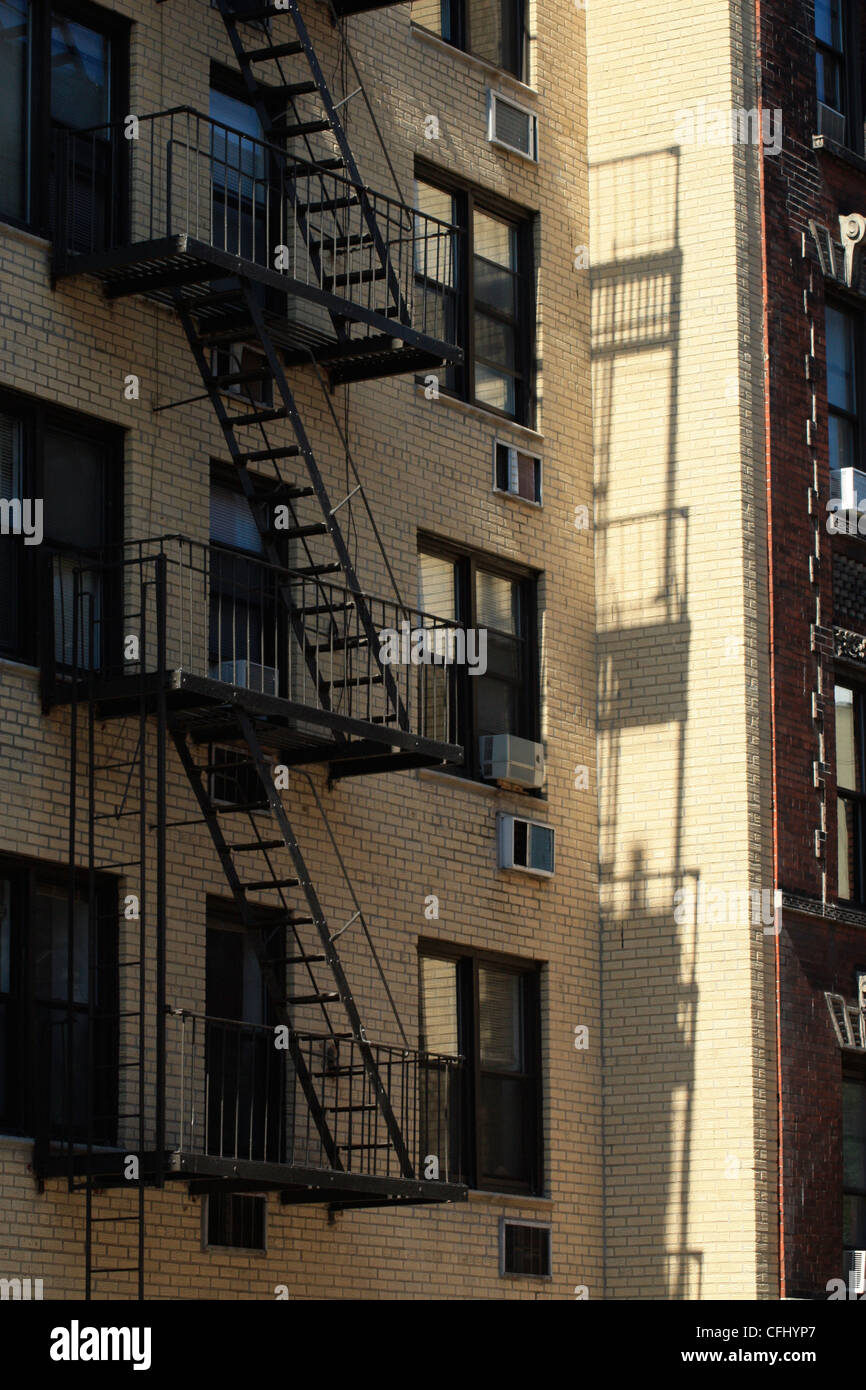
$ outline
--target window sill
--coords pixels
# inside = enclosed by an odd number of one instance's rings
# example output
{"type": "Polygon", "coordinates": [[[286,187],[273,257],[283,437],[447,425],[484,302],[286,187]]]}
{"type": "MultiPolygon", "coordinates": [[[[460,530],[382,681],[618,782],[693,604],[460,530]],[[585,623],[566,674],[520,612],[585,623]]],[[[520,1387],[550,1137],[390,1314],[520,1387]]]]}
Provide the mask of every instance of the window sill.
{"type": "Polygon", "coordinates": [[[554,1203],[552,1198],[533,1195],[522,1195],[511,1193],[503,1193],[492,1190],[480,1189],[470,1189],[468,1193],[468,1202],[472,1204],[491,1205],[510,1208],[520,1208],[533,1210],[548,1214],[553,1210],[554,1203]]]}
{"type": "Polygon", "coordinates": [[[826,153],[850,165],[862,173],[866,173],[866,158],[846,146],[842,145],[825,135],[815,134],[812,138],[812,146],[814,150],[826,153]]]}
{"type": "Polygon", "coordinates": [[[0,669],[4,669],[9,668],[22,673],[31,674],[37,677],[39,676],[39,667],[29,662],[8,657],[0,657],[0,669]]]}
{"type": "Polygon", "coordinates": [[[501,430],[512,431],[517,438],[538,445],[544,443],[544,436],[538,431],[515,422],[494,411],[489,411],[482,407],[462,400],[441,390],[435,401],[428,400],[425,394],[425,387],[417,382],[415,388],[416,396],[428,405],[444,405],[501,430]]]}
{"type": "Polygon", "coordinates": [[[413,39],[441,53],[445,53],[488,78],[496,78],[516,95],[535,101],[540,97],[537,89],[525,83],[508,71],[453,45],[432,32],[412,21],[410,25],[410,34],[413,39]]]}
{"type": "Polygon", "coordinates": [[[537,802],[546,802],[547,798],[546,793],[530,788],[504,788],[494,784],[477,781],[468,777],[463,777],[433,768],[421,768],[416,771],[416,780],[430,781],[491,797],[530,797],[537,802]]]}
{"type": "Polygon", "coordinates": [[[497,488],[491,490],[493,496],[521,506],[540,513],[543,509],[543,503],[533,501],[518,494],[509,492],[503,489],[497,488]]]}
{"type": "Polygon", "coordinates": [[[35,247],[50,250],[52,244],[51,240],[13,223],[4,221],[0,217],[0,228],[4,237],[11,240],[16,240],[35,247]]]}

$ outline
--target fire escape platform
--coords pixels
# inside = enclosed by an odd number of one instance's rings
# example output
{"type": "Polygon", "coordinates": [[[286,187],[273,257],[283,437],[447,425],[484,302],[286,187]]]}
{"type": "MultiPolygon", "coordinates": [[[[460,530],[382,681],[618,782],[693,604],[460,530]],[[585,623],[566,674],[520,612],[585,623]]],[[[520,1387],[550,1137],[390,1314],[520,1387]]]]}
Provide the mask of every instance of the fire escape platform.
{"type": "MultiPolygon", "coordinates": [[[[332,779],[350,775],[463,762],[462,746],[431,740],[411,731],[377,723],[334,710],[325,710],[199,675],[177,668],[161,679],[157,674],[99,679],[94,694],[97,718],[104,719],[137,714],[144,699],[148,713],[155,713],[163,695],[173,724],[199,742],[231,742],[238,738],[237,713],[242,710],[254,719],[262,746],[279,753],[281,760],[291,765],[330,762],[332,779]]],[[[75,694],[72,682],[58,681],[52,697],[58,703],[71,703],[75,694]]],[[[88,682],[81,681],[76,695],[80,702],[88,699],[88,682]]]]}
{"type": "Polygon", "coordinates": [[[327,365],[332,385],[412,372],[462,361],[462,349],[432,337],[375,308],[325,290],[320,286],[229,253],[184,233],[89,253],[71,255],[58,261],[53,272],[57,281],[83,275],[99,278],[108,299],[139,295],[174,308],[180,305],[195,316],[202,336],[212,335],[212,341],[239,341],[256,336],[238,289],[236,302],[222,295],[218,304],[213,303],[213,282],[236,276],[282,296],[283,311],[275,313],[266,300],[263,311],[269,334],[289,365],[309,364],[312,358],[327,365]],[[296,299],[311,302],[346,322],[366,325],[364,336],[341,338],[290,311],[296,299]]]}

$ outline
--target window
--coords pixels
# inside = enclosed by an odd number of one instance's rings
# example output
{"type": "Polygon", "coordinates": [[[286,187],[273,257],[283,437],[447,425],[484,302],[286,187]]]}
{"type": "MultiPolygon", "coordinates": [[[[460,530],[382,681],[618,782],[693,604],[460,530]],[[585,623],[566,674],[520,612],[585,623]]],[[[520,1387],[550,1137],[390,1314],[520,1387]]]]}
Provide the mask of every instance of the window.
{"type": "Polygon", "coordinates": [[[866,1078],[860,1075],[843,1077],[842,1116],[843,1128],[843,1251],[866,1249],[866,1078]]]}
{"type": "MultiPolygon", "coordinates": [[[[122,431],[70,413],[48,408],[42,403],[0,391],[0,496],[22,501],[22,518],[42,516],[42,544],[28,543],[26,534],[3,540],[0,557],[0,655],[34,662],[37,656],[39,615],[35,600],[46,550],[56,555],[53,572],[54,655],[60,663],[72,663],[75,556],[98,559],[103,549],[121,539],[122,431]]],[[[109,597],[102,582],[93,571],[83,571],[79,584],[81,609],[79,663],[98,662],[109,612],[109,597]]]]}
{"type": "Polygon", "coordinates": [[[850,0],[815,0],[816,84],[818,102],[819,132],[862,152],[861,97],[858,67],[855,57],[859,52],[857,8],[850,0]]]}
{"type": "MultiPolygon", "coordinates": [[[[122,120],[128,109],[127,84],[128,21],[88,3],[49,5],[46,0],[0,0],[0,217],[44,231],[51,229],[56,213],[52,177],[56,159],[65,152],[64,132],[87,130],[122,120]]],[[[84,236],[91,244],[95,232],[109,215],[110,144],[107,133],[75,143],[75,182],[71,189],[72,205],[62,210],[73,241],[84,236]]]]}
{"type": "Polygon", "coordinates": [[[436,34],[447,42],[525,80],[525,0],[413,0],[412,17],[414,22],[436,34]]]}
{"type": "Polygon", "coordinates": [[[451,740],[464,747],[464,770],[470,777],[481,779],[480,738],[487,734],[508,733],[536,741],[539,724],[539,702],[536,633],[537,578],[533,573],[428,537],[421,539],[419,551],[419,610],[438,617],[459,621],[476,634],[474,647],[467,641],[467,655],[477,654],[476,675],[468,665],[446,668],[426,667],[428,708],[436,710],[436,685],[450,679],[453,687],[451,740]]]}
{"type": "Polygon", "coordinates": [[[502,492],[539,506],[542,501],[542,461],[539,456],[530,454],[497,439],[494,443],[494,490],[502,492]]]}
{"type": "Polygon", "coordinates": [[[860,356],[858,339],[859,317],[848,310],[828,304],[826,311],[826,347],[829,449],[831,472],[846,467],[861,468],[861,447],[859,423],[859,399],[858,380],[860,365],[860,356]]]}
{"type": "Polygon", "coordinates": [[[835,712],[838,864],[838,896],[840,900],[863,905],[866,900],[866,878],[864,874],[863,840],[864,772],[864,693],[837,683],[835,687],[835,712]]]}
{"type": "Polygon", "coordinates": [[[551,1259],[551,1228],[546,1224],[527,1221],[517,1221],[502,1217],[500,1221],[500,1274],[548,1278],[552,1276],[551,1259]]]}
{"type": "MultiPolygon", "coordinates": [[[[273,1029],[276,1019],[252,930],[245,927],[230,906],[215,903],[209,904],[206,943],[206,1055],[207,1129],[205,1146],[207,1154],[251,1161],[281,1162],[284,1140],[284,1054],[275,1050],[273,1029]]],[[[262,909],[262,916],[273,915],[273,925],[262,925],[260,947],[266,956],[277,961],[285,957],[284,915],[262,909]]]]}
{"type": "Polygon", "coordinates": [[[273,695],[278,693],[280,654],[284,654],[285,634],[278,620],[279,607],[277,574],[267,563],[262,536],[246,496],[228,472],[215,467],[211,482],[210,676],[226,683],[273,695]]]}
{"type": "Polygon", "coordinates": [[[230,1193],[210,1193],[204,1200],[204,1227],[203,1242],[204,1248],[233,1248],[265,1252],[267,1248],[266,1241],[266,1224],[267,1200],[265,1196],[230,1193]]]}
{"type": "MultiPolygon", "coordinates": [[[[420,1029],[422,1050],[465,1057],[467,1072],[461,1132],[464,1151],[459,1165],[475,1187],[504,1191],[539,1192],[541,1187],[539,969],[534,965],[499,957],[450,951],[438,945],[422,946],[420,958],[420,1029]]],[[[428,1110],[424,1115],[430,1133],[431,1117],[428,1110]]]]}
{"type": "Polygon", "coordinates": [[[508,208],[490,196],[431,171],[419,175],[414,186],[418,211],[459,227],[463,233],[459,254],[445,257],[441,265],[416,265],[417,292],[445,301],[446,326],[464,350],[464,364],[448,369],[439,379],[444,390],[530,427],[534,424],[534,333],[532,221],[526,214],[508,208]]]}
{"type": "Polygon", "coordinates": [[[6,1132],[43,1133],[83,1139],[87,1132],[88,1007],[91,981],[95,981],[94,1062],[94,1142],[113,1143],[116,1123],[117,1053],[117,891],[112,880],[99,876],[92,911],[83,882],[76,889],[73,907],[73,942],[71,980],[68,946],[69,872],[6,860],[0,862],[0,1129],[6,1132]],[[90,932],[94,932],[95,970],[90,973],[90,932]]]}

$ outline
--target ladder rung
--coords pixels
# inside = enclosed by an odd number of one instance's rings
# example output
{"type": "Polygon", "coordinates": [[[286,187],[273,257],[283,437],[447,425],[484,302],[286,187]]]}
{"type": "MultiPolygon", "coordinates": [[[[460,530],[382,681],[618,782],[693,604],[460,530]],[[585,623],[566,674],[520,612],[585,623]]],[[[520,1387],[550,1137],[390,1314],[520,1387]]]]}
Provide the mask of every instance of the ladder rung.
{"type": "Polygon", "coordinates": [[[287,996],[286,1003],[293,1006],[301,1005],[331,1003],[339,1001],[340,997],[339,993],[334,991],[324,991],[319,993],[295,996],[287,996]]]}
{"type": "Polygon", "coordinates": [[[301,452],[300,446],[294,445],[271,449],[264,449],[241,453],[237,456],[236,461],[242,463],[270,460],[298,456],[301,452]]]}
{"type": "Polygon", "coordinates": [[[328,289],[373,282],[384,279],[387,273],[385,267],[378,266],[342,273],[332,276],[322,276],[323,288],[328,289]]]}
{"type": "Polygon", "coordinates": [[[327,172],[345,169],[345,160],[339,156],[311,160],[308,164],[287,165],[285,172],[288,177],[293,177],[297,175],[309,175],[312,179],[318,171],[327,172]]]}
{"type": "Polygon", "coordinates": [[[273,421],[286,419],[288,414],[285,408],[274,408],[239,416],[232,416],[227,419],[227,427],[234,428],[241,426],[245,427],[273,421]]]}
{"type": "Polygon", "coordinates": [[[360,204],[360,199],[356,194],[298,205],[302,211],[315,213],[325,211],[332,211],[350,208],[360,204]]]}
{"type": "MultiPolygon", "coordinates": [[[[278,127],[271,127],[268,133],[268,138],[271,143],[277,140],[288,140],[312,134],[322,133],[331,129],[330,122],[325,118],[298,123],[292,126],[278,127]]],[[[315,176],[311,172],[311,177],[315,176]]]]}
{"type": "Polygon", "coordinates": [[[268,879],[240,885],[243,892],[255,892],[281,888],[294,887],[299,886],[299,881],[295,878],[285,878],[281,879],[268,879]]]}
{"type": "Polygon", "coordinates": [[[343,1113],[354,1113],[362,1111],[376,1111],[380,1108],[376,1102],[362,1103],[354,1105],[325,1105],[321,1108],[325,1111],[336,1114],[343,1113]]]}
{"type": "Polygon", "coordinates": [[[369,638],[364,634],[350,634],[346,636],[341,636],[317,645],[314,649],[319,652],[330,651],[338,651],[352,649],[357,649],[369,643],[369,638]]]}
{"type": "Polygon", "coordinates": [[[282,529],[276,534],[287,539],[298,539],[326,534],[328,533],[328,525],[324,522],[319,522],[293,528],[282,529]]]}
{"type": "Polygon", "coordinates": [[[320,240],[311,240],[309,246],[311,251],[317,251],[323,249],[346,250],[370,245],[375,241],[374,234],[370,232],[361,232],[331,237],[324,237],[320,240]]]}
{"type": "Polygon", "coordinates": [[[236,814],[239,812],[245,813],[253,811],[269,811],[270,807],[269,803],[265,801],[257,801],[259,802],[246,803],[223,807],[212,805],[211,809],[213,813],[218,815],[227,814],[236,814]]]}
{"type": "Polygon", "coordinates": [[[119,1267],[105,1267],[97,1269],[91,1269],[91,1278],[99,1277],[120,1272],[139,1273],[139,1266],[121,1266],[119,1267]]]}
{"type": "Polygon", "coordinates": [[[370,684],[383,684],[385,675],[379,674],[378,675],[343,678],[322,681],[322,684],[331,687],[342,688],[355,687],[370,684]]]}
{"type": "Polygon", "coordinates": [[[333,613],[341,611],[349,611],[354,609],[356,605],[354,600],[350,600],[333,604],[316,605],[303,607],[298,610],[301,615],[317,615],[333,613]]]}
{"type": "Polygon", "coordinates": [[[330,562],[297,569],[292,571],[293,575],[301,577],[312,577],[325,574],[339,572],[342,567],[338,562],[330,562]]]}
{"type": "Polygon", "coordinates": [[[281,839],[275,839],[264,841],[249,841],[227,846],[227,849],[232,852],[247,852],[257,850],[271,850],[285,847],[285,842],[281,839]]]}
{"type": "Polygon", "coordinates": [[[209,378],[209,383],[220,389],[233,385],[238,385],[269,380],[271,376],[270,369],[256,369],[258,370],[242,371],[218,375],[209,378]]]}
{"type": "Polygon", "coordinates": [[[114,1223],[133,1220],[127,1212],[126,1214],[114,1216],[91,1216],[91,1224],[97,1224],[114,1223]]]}
{"type": "MultiPolygon", "coordinates": [[[[298,40],[294,40],[278,45],[272,45],[264,48],[249,50],[244,53],[242,58],[238,57],[240,62],[251,63],[270,60],[297,54],[303,52],[303,44],[298,40]]],[[[240,20],[241,16],[233,16],[232,17],[240,20]]]]}
{"type": "Polygon", "coordinates": [[[280,89],[281,95],[289,98],[290,100],[298,96],[315,93],[318,89],[317,84],[314,80],[310,79],[292,83],[286,84],[280,89]]]}
{"type": "Polygon", "coordinates": [[[360,1143],[354,1144],[336,1145],[338,1150],[344,1152],[366,1150],[387,1150],[392,1148],[391,1142],[380,1142],[378,1143],[360,1143]]]}
{"type": "Polygon", "coordinates": [[[295,954],[272,960],[269,964],[284,964],[289,965],[322,963],[326,962],[327,958],[324,954],[313,955],[295,954]]]}

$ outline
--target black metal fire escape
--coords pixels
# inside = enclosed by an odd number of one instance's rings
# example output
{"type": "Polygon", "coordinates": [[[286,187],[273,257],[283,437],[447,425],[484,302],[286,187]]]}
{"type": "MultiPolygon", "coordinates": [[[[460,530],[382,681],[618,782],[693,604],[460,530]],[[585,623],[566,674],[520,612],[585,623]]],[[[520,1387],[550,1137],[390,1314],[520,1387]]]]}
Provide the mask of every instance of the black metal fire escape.
{"type": "MultiPolygon", "coordinates": [[[[145,893],[145,839],[157,833],[156,1080],[151,1147],[145,1141],[144,1051],[145,931],[133,966],[141,971],[141,991],[120,1034],[139,1038],[137,1109],[120,1118],[138,1124],[137,1257],[132,1263],[143,1286],[145,1184],[183,1176],[195,1191],[278,1189],[286,1202],[317,1200],[347,1205],[453,1200],[465,1195],[453,1136],[457,1118],[455,1061],[412,1053],[404,1032],[396,1049],[370,1039],[340,958],[338,940],[361,929],[387,992],[360,903],[345,923],[330,924],[274,776],[270,755],[289,767],[327,760],[332,778],[461,760],[446,711],[448,684],[395,670],[380,652],[382,629],[421,623],[447,639],[444,623],[406,608],[399,596],[376,601],[361,586],[343,522],[361,502],[379,539],[360,480],[335,502],[330,494],[287,372],[300,365],[326,371],[331,386],[460,361],[446,301],[457,263],[456,231],[365,186],[297,1],[242,10],[216,0],[264,137],[258,141],[182,107],[146,118],[131,151],[113,129],[64,134],[60,152],[54,276],[96,275],[110,298],[140,294],[175,307],[260,535],[263,560],[258,573],[295,655],[290,677],[251,689],[250,658],[210,659],[204,669],[189,657],[194,621],[173,656],[171,626],[194,577],[202,603],[218,557],[180,536],[135,545],[75,571],[74,630],[98,589],[105,599],[101,649],[84,661],[75,636],[71,662],[50,645],[57,611],[43,645],[44,707],[71,701],[74,731],[80,705],[87,710],[88,858],[94,872],[98,809],[96,727],[103,719],[140,715],[138,750],[130,765],[141,789],[141,898],[145,893]],[[240,919],[251,935],[291,1065],[291,1083],[268,1061],[280,1101],[265,1116],[244,1099],[250,1141],[226,1152],[224,1102],[215,1139],[213,1076],[204,1077],[205,1142],[187,1126],[172,1150],[165,1123],[165,737],[171,737],[193,793],[199,822],[206,824],[240,919]],[[156,619],[160,636],[130,664],[108,656],[108,594],[128,627],[156,619]],[[85,172],[105,165],[87,155],[97,141],[105,143],[123,195],[102,206],[85,172]],[[146,717],[155,718],[160,758],[154,820],[144,826],[146,717]],[[227,804],[216,792],[229,747],[245,794],[227,804]],[[242,343],[258,365],[225,370],[219,349],[242,343]],[[435,1130],[434,1171],[418,1171],[435,1130]],[[269,385],[272,404],[255,403],[254,386],[269,385]],[[314,151],[311,136],[331,140],[334,154],[314,151]],[[290,426],[293,442],[271,438],[274,426],[290,426]],[[228,391],[246,394],[247,409],[229,401],[228,391]],[[286,542],[304,562],[286,566],[286,542]],[[291,519],[277,531],[276,508],[291,519]]],[[[116,1157],[97,1153],[90,1133],[86,1145],[39,1146],[42,1176],[64,1173],[87,1193],[87,1294],[93,1285],[94,1190],[123,1184],[116,1157]]],[[[346,871],[311,778],[300,771],[320,811],[340,869],[346,871]]],[[[175,1009],[185,1039],[210,1026],[175,1009]]],[[[378,0],[345,0],[335,16],[378,7],[378,0]]],[[[74,860],[76,804],[73,796],[71,843],[74,860]]]]}

